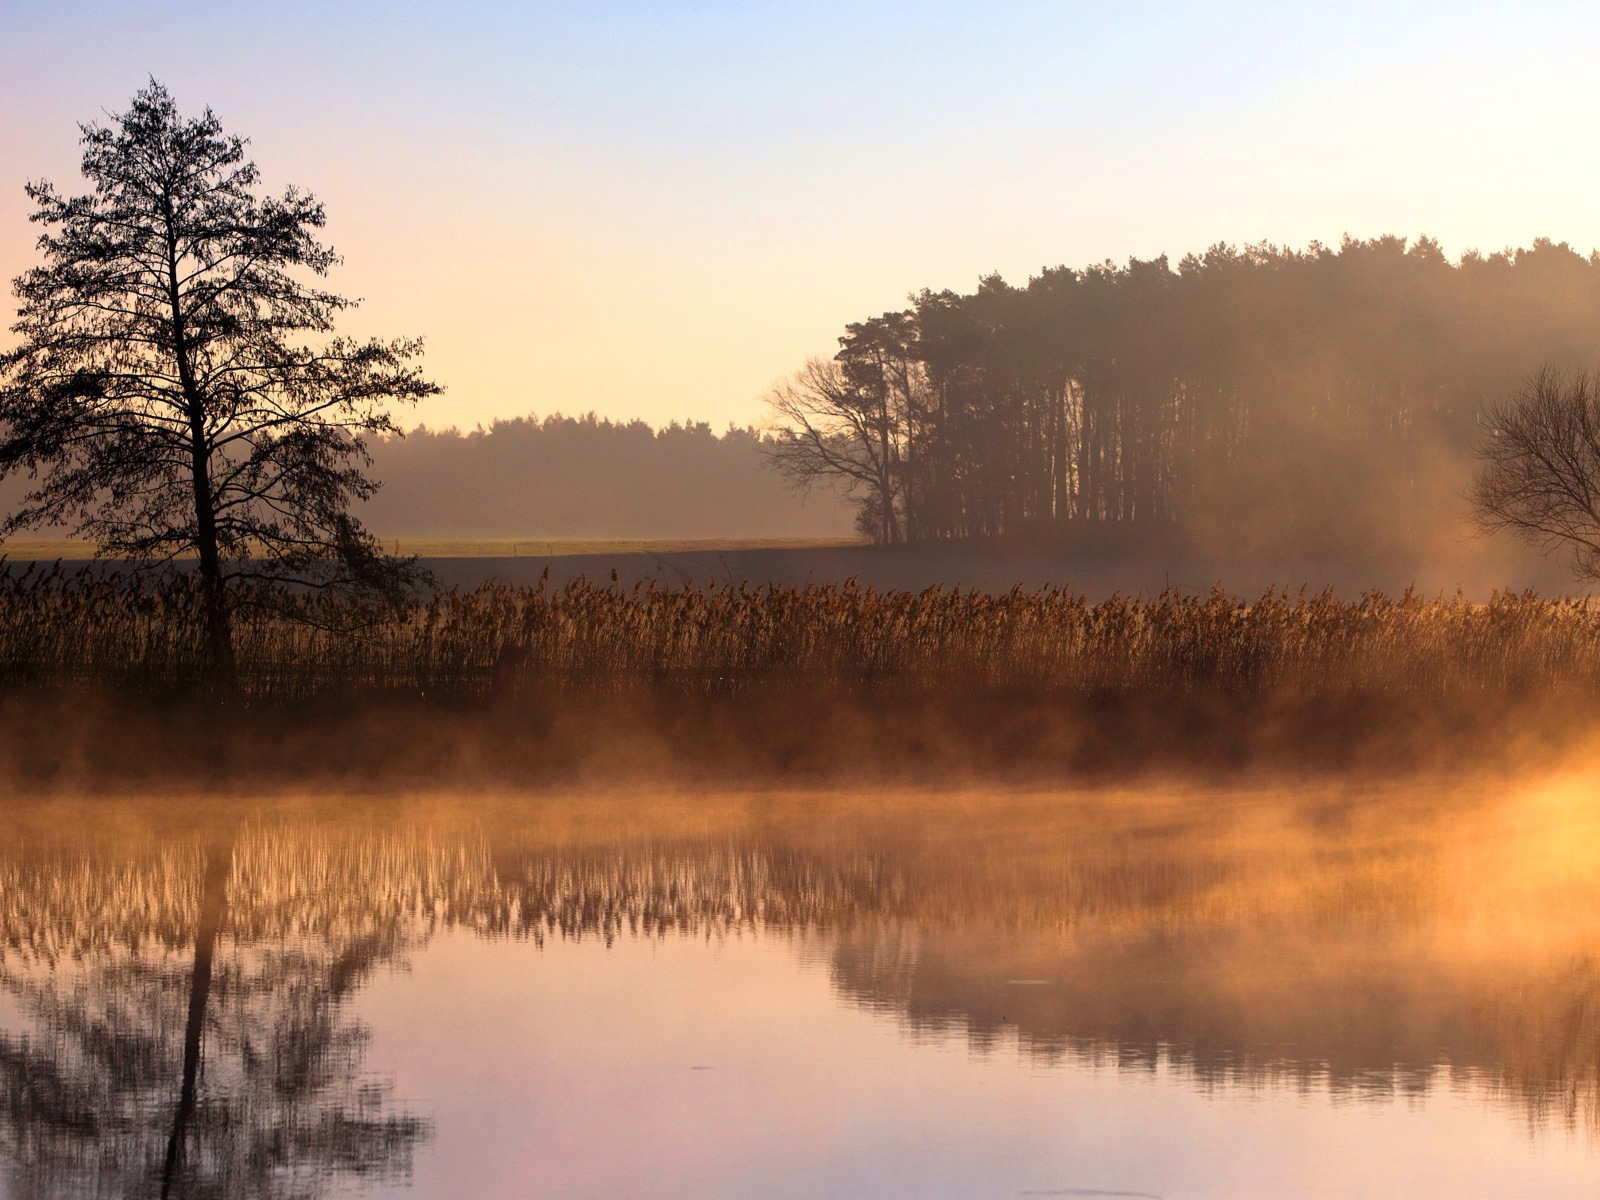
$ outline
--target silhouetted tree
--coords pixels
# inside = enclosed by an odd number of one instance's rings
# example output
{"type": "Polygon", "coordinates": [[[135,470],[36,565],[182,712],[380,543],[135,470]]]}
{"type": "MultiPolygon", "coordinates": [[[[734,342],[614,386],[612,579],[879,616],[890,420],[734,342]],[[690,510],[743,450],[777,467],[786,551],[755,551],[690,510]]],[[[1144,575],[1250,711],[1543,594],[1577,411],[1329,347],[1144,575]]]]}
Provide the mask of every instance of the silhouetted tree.
{"type": "Polygon", "coordinates": [[[1122,551],[1179,546],[1235,556],[1387,557],[1431,546],[1457,527],[1479,411],[1543,362],[1569,366],[1600,358],[1600,259],[1542,239],[1525,250],[1447,260],[1435,241],[1386,237],[1307,249],[1214,246],[1199,256],[1046,270],[1021,287],[987,276],[971,294],[922,292],[908,309],[848,326],[832,367],[809,366],[773,407],[778,451],[797,483],[831,473],[855,478],[864,524],[877,527],[885,490],[871,483],[888,471],[899,529],[908,540],[1029,535],[1122,551]]]}
{"type": "Polygon", "coordinates": [[[39,482],[2,530],[61,524],[96,541],[105,553],[168,565],[178,556],[194,554],[207,598],[208,644],[214,668],[230,665],[229,583],[239,581],[394,591],[404,585],[410,565],[386,558],[348,508],[377,487],[366,475],[365,434],[397,431],[385,407],[438,392],[409,361],[421,352],[420,340],[355,342],[327,335],[315,346],[298,339],[331,334],[336,316],[354,302],[297,281],[294,270],[322,277],[340,259],[313,236],[326,220],[316,199],[292,187],[276,198],[258,196],[259,172],[244,156],[245,139],[226,134],[209,108],[197,119],[184,119],[166,88],[153,80],[109,126],[82,125],[82,171],[94,190],[69,198],[43,182],[28,185],[45,262],[16,279],[21,345],[0,359],[0,475],[23,469],[39,482]]]}
{"type": "Polygon", "coordinates": [[[858,496],[858,530],[885,545],[903,540],[899,513],[904,440],[904,418],[894,409],[889,389],[870,386],[837,361],[811,359],[792,379],[773,388],[766,397],[779,431],[768,452],[774,465],[805,491],[820,480],[843,482],[847,493],[858,496]]]}
{"type": "Polygon", "coordinates": [[[861,401],[875,449],[864,456],[879,466],[880,484],[868,492],[876,498],[863,511],[872,514],[861,532],[887,534],[886,541],[918,539],[920,532],[915,521],[921,509],[909,490],[920,482],[920,453],[932,428],[931,395],[925,366],[918,355],[916,326],[907,314],[892,313],[848,326],[835,359],[841,376],[861,401]]]}
{"type": "Polygon", "coordinates": [[[1600,581],[1600,379],[1585,371],[1568,377],[1547,369],[1539,371],[1519,393],[1488,408],[1479,452],[1483,465],[1470,494],[1480,525],[1488,531],[1511,530],[1547,553],[1566,551],[1578,577],[1600,581]]]}

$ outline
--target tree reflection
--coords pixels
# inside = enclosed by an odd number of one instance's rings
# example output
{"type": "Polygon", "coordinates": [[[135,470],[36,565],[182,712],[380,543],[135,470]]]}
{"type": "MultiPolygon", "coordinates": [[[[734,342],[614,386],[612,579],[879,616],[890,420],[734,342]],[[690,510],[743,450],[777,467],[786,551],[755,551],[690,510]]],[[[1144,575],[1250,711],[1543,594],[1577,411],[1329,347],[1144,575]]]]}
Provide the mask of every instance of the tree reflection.
{"type": "Polygon", "coordinates": [[[358,922],[336,918],[308,892],[292,898],[280,920],[264,919],[262,900],[284,901],[258,886],[260,861],[271,843],[258,833],[120,863],[87,857],[34,861],[12,868],[4,882],[6,945],[0,972],[11,1009],[0,1037],[0,1079],[10,1191],[14,1196],[312,1197],[335,1177],[389,1178],[408,1174],[414,1148],[427,1134],[426,1122],[395,1107],[384,1085],[364,1069],[367,1035],[345,1003],[369,973],[406,945],[406,922],[396,913],[373,913],[358,922]]]}
{"type": "Polygon", "coordinates": [[[821,954],[840,999],[889,1016],[914,1035],[961,1035],[979,1055],[1012,1049],[1041,1064],[1073,1063],[1139,1073],[1165,1068],[1203,1088],[1322,1087],[1338,1099],[1381,1101],[1449,1086],[1504,1101],[1531,1121],[1600,1133],[1600,852],[1564,817],[1513,836],[1460,801],[1447,817],[1390,810],[1311,811],[1318,834],[1261,801],[1241,825],[1227,812],[1100,813],[1067,828],[990,818],[982,831],[926,818],[859,837],[825,824],[727,839],[608,839],[500,850],[499,879],[521,930],[534,937],[731,936],[746,930],[805,936],[821,954]]]}
{"type": "Polygon", "coordinates": [[[990,810],[858,827],[808,814],[792,826],[770,819],[708,834],[649,824],[558,833],[521,817],[498,825],[249,821],[222,835],[99,842],[55,832],[34,844],[0,839],[0,1148],[11,1196],[313,1197],[337,1180],[403,1178],[429,1131],[366,1066],[368,1036],[350,1002],[366,980],[447,928],[528,940],[775,934],[822,952],[839,998],[884,1013],[909,1031],[963,1034],[978,1053],[1011,1046],[1034,1058],[1148,1071],[1164,1064],[1203,1087],[1320,1086],[1353,1098],[1383,1098],[1449,1084],[1504,1098],[1529,1118],[1600,1129],[1600,854],[1567,817],[1505,830],[1455,807],[1448,823],[1425,811],[1407,823],[1392,808],[1330,813],[1263,821],[1255,800],[1245,821],[1218,807],[1125,813],[1030,810],[1013,820],[990,810]]]}
{"type": "Polygon", "coordinates": [[[220,843],[211,847],[206,857],[190,982],[187,1019],[184,1032],[182,1083],[162,1174],[161,1200],[168,1200],[188,1150],[188,1132],[196,1104],[196,1088],[203,1032],[211,987],[216,943],[225,909],[228,879],[231,873],[232,843],[220,843]]]}

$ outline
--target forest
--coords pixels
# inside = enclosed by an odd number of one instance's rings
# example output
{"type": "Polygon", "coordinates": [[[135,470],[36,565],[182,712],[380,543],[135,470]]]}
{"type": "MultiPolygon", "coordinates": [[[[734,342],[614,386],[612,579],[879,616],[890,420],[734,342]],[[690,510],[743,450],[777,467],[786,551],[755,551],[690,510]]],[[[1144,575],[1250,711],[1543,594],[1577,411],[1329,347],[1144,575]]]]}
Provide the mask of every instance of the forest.
{"type": "Polygon", "coordinates": [[[505,538],[841,537],[852,533],[850,519],[831,490],[820,488],[803,499],[788,491],[765,464],[760,431],[734,427],[718,435],[705,421],[672,422],[657,429],[641,420],[613,421],[590,414],[577,417],[560,415],[499,420],[473,431],[419,427],[402,437],[373,441],[374,474],[386,484],[364,507],[364,519],[383,535],[400,537],[505,538]]]}
{"type": "Polygon", "coordinates": [[[1514,392],[1534,371],[1581,369],[1600,357],[1600,256],[1583,257],[1565,244],[1540,239],[1529,248],[1449,259],[1435,240],[1384,237],[1304,248],[1215,246],[1200,255],[1042,271],[1023,287],[989,276],[971,293],[921,291],[908,308],[848,325],[833,360],[814,360],[770,395],[782,464],[798,484],[829,477],[851,482],[861,532],[885,542],[1004,536],[1120,551],[1186,552],[1244,559],[1303,557],[1366,562],[1417,557],[1441,539],[1461,537],[1484,406],[1514,392]]]}

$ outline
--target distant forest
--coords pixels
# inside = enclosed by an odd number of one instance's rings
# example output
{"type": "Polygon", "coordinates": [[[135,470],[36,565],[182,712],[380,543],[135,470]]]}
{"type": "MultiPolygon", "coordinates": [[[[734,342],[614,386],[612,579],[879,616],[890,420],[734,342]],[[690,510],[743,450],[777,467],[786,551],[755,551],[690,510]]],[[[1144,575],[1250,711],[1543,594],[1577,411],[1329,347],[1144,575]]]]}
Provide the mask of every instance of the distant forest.
{"type": "MultiPolygon", "coordinates": [[[[1047,269],[1020,287],[992,275],[970,293],[921,291],[903,309],[846,326],[835,357],[815,360],[772,393],[767,431],[563,416],[502,420],[473,431],[421,429],[370,445],[381,490],[360,512],[380,538],[750,538],[866,536],[901,543],[996,537],[1075,553],[1246,562],[1408,563],[1486,553],[1490,544],[1471,542],[1467,500],[1485,403],[1506,397],[1542,366],[1570,369],[1600,365],[1600,259],[1543,239],[1530,248],[1449,260],[1434,241],[1389,237],[1302,249],[1220,247],[1182,258],[1047,269]]],[[[0,483],[0,504],[15,504],[28,480],[0,483]]]]}
{"type": "Polygon", "coordinates": [[[1145,548],[1241,557],[1414,557],[1442,539],[1461,537],[1482,405],[1510,393],[1541,366],[1588,367],[1600,360],[1600,259],[1542,239],[1528,249],[1448,260],[1435,241],[1389,237],[1303,249],[1215,247],[1200,256],[1046,270],[1020,288],[990,276],[971,294],[923,291],[907,309],[847,326],[834,360],[815,360],[769,398],[786,432],[779,449],[795,479],[849,478],[862,532],[890,542],[1004,535],[1124,551],[1145,548]]]}
{"type": "Polygon", "coordinates": [[[657,430],[642,421],[615,422],[590,416],[505,419],[474,431],[416,429],[405,437],[372,444],[374,475],[385,484],[363,509],[362,520],[382,536],[433,538],[585,538],[820,537],[853,535],[851,519],[834,489],[820,488],[804,499],[794,494],[766,464],[759,433],[734,427],[719,435],[703,422],[673,423],[657,430]]]}

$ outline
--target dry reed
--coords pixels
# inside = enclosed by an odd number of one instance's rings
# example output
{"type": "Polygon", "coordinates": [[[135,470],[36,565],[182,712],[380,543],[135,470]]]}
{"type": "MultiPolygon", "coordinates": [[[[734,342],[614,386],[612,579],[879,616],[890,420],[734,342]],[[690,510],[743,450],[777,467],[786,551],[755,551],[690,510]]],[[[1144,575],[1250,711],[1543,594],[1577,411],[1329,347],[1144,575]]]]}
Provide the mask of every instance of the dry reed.
{"type": "MultiPolygon", "coordinates": [[[[561,689],[675,686],[717,693],[763,680],[853,682],[888,680],[952,687],[1130,695],[1196,691],[1248,698],[1279,694],[1342,696],[1376,693],[1514,696],[1556,688],[1600,691],[1600,612],[1583,602],[1503,593],[1485,603],[1372,593],[1353,603],[1331,595],[1272,593],[1245,603],[1217,591],[1197,596],[1116,597],[1096,603],[1062,590],[880,592],[851,583],[802,588],[616,587],[578,582],[558,590],[497,585],[440,593],[402,608],[380,610],[335,596],[242,595],[234,618],[239,691],[248,699],[292,702],[354,691],[479,699],[561,689]]],[[[203,607],[191,579],[145,584],[122,574],[56,570],[0,573],[0,687],[89,685],[179,694],[204,678],[203,607]]]]}

